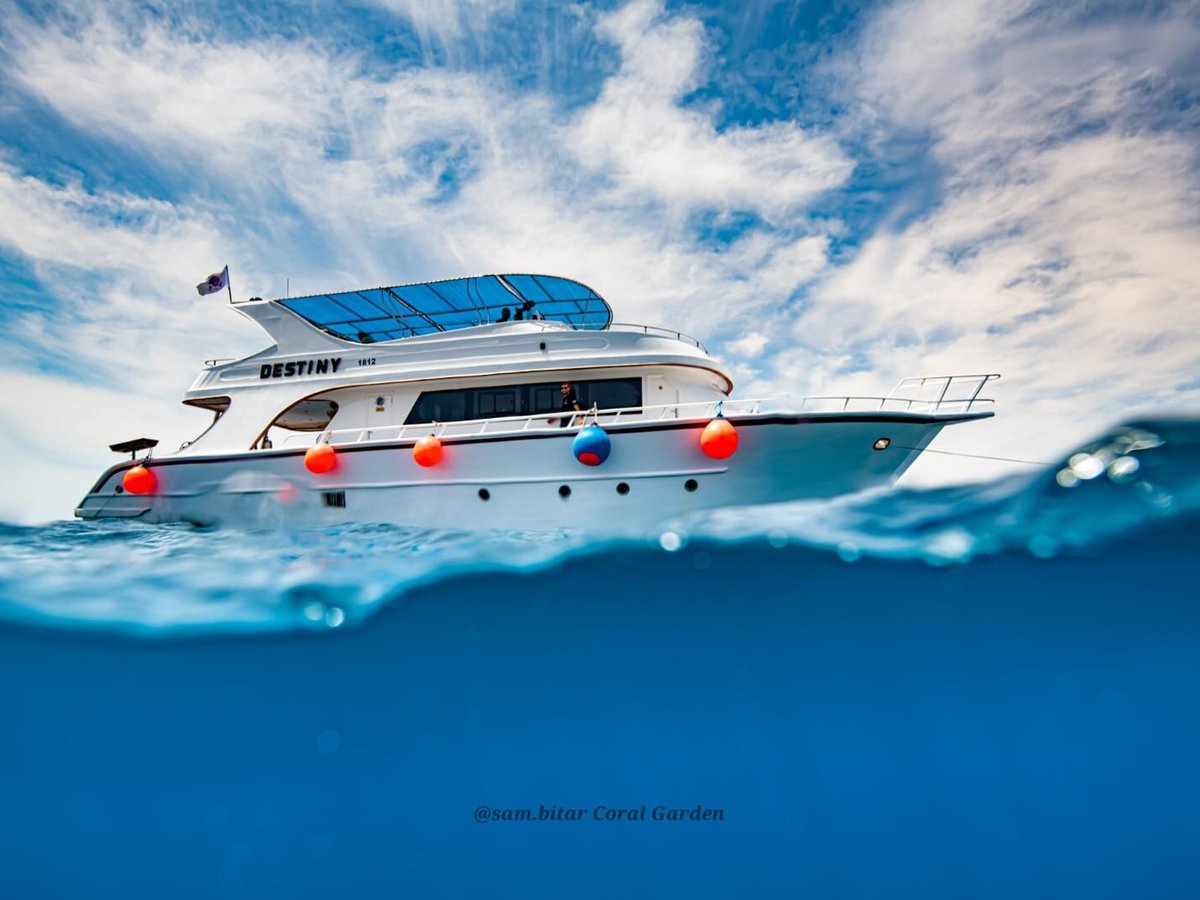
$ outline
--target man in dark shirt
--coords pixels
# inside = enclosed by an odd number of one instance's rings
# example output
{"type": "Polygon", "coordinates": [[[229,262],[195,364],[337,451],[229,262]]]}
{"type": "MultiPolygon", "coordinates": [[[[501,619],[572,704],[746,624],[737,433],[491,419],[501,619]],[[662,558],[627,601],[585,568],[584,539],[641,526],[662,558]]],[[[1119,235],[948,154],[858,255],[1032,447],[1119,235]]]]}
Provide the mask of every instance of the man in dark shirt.
{"type": "MultiPolygon", "coordinates": [[[[560,390],[562,398],[561,407],[561,411],[565,414],[573,411],[582,413],[583,409],[578,400],[575,390],[570,382],[562,382],[560,386],[560,390]]],[[[565,416],[560,419],[560,427],[566,427],[570,420],[570,416],[565,416]]]]}

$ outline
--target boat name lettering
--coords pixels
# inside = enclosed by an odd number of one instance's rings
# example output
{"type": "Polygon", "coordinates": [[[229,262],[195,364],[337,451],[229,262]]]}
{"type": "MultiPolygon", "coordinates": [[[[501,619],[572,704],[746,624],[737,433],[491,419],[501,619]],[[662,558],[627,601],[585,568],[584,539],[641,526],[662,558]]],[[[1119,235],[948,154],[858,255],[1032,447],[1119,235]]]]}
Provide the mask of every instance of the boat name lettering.
{"type": "Polygon", "coordinates": [[[343,359],[339,357],[305,360],[261,365],[260,372],[260,379],[279,378],[336,373],[343,359]]]}

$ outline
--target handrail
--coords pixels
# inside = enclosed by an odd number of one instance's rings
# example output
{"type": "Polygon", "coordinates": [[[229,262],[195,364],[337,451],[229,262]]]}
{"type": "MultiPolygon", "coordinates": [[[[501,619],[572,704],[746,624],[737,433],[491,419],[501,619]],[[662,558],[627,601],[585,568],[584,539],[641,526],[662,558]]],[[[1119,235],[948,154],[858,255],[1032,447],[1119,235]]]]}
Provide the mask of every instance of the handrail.
{"type": "Polygon", "coordinates": [[[697,339],[679,331],[656,326],[632,323],[611,323],[606,330],[610,331],[617,330],[633,332],[641,332],[647,334],[655,333],[674,338],[678,340],[692,344],[707,354],[708,352],[704,344],[697,339]]]}
{"type": "Polygon", "coordinates": [[[973,400],[957,399],[937,401],[892,397],[856,396],[809,396],[801,399],[798,409],[803,410],[809,409],[812,402],[823,402],[829,406],[839,406],[835,411],[848,411],[852,408],[859,411],[892,411],[949,413],[956,412],[970,412],[973,406],[980,404],[994,404],[993,399],[979,398],[973,400]]]}
{"type": "MultiPolygon", "coordinates": [[[[960,401],[974,401],[987,383],[1001,377],[999,373],[984,374],[927,376],[912,377],[901,380],[888,396],[896,399],[900,393],[907,390],[914,390],[919,394],[924,394],[928,385],[937,395],[935,403],[947,400],[946,394],[951,392],[952,387],[960,387],[966,396],[949,398],[949,402],[960,401]]],[[[926,402],[932,401],[933,397],[921,397],[926,402]]]]}
{"type": "Polygon", "coordinates": [[[282,440],[281,446],[321,442],[339,444],[389,442],[420,437],[431,434],[440,438],[511,434],[530,431],[578,427],[593,423],[610,426],[632,421],[639,422],[686,419],[710,419],[720,414],[729,416],[762,414],[766,412],[785,414],[810,410],[810,404],[825,404],[827,408],[811,408],[812,412],[878,411],[935,412],[940,414],[969,413],[978,405],[994,403],[991,399],[949,400],[933,401],[892,397],[814,396],[801,398],[794,406],[789,394],[775,397],[739,400],[724,399],[610,409],[511,416],[450,422],[436,422],[360,427],[290,434],[282,440]]]}

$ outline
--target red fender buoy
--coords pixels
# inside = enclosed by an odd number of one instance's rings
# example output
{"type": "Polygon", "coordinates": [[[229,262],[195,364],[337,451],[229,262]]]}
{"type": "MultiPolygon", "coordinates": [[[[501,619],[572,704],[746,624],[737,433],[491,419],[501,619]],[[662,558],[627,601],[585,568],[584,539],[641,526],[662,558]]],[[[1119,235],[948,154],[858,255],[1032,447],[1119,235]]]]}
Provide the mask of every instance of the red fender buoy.
{"type": "Polygon", "coordinates": [[[709,422],[701,434],[700,443],[702,451],[708,456],[715,459],[724,459],[732,456],[738,446],[738,437],[735,427],[726,419],[721,416],[709,422]]]}
{"type": "Polygon", "coordinates": [[[319,443],[305,451],[304,464],[309,471],[315,474],[323,474],[332,471],[337,465],[336,453],[333,447],[326,443],[319,443]]]}
{"type": "Polygon", "coordinates": [[[431,467],[440,463],[443,457],[443,448],[439,439],[433,435],[428,435],[417,440],[413,448],[413,458],[421,467],[431,467]]]}
{"type": "Polygon", "coordinates": [[[153,472],[140,464],[126,471],[122,481],[123,488],[130,493],[140,495],[152,493],[157,488],[157,479],[153,472]]]}

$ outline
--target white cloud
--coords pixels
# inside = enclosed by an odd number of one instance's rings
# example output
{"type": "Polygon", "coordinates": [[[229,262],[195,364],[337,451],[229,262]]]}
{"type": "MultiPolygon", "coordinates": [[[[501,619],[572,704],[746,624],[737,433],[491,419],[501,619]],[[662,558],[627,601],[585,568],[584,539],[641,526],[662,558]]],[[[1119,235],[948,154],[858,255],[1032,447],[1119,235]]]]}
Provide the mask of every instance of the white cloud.
{"type": "Polygon", "coordinates": [[[213,43],[162,25],[148,24],[131,34],[101,11],[94,12],[85,26],[36,28],[31,21],[13,32],[18,43],[8,50],[15,60],[11,72],[18,83],[53,106],[61,115],[93,132],[154,147],[169,143],[210,164],[232,170],[249,155],[285,156],[324,138],[335,121],[337,93],[353,68],[353,60],[337,64],[308,46],[277,41],[258,44],[213,43]]]}
{"type": "Polygon", "coordinates": [[[625,196],[649,195],[687,210],[697,207],[752,209],[776,220],[845,181],[854,166],[829,136],[808,134],[792,122],[777,122],[755,127],[716,129],[711,112],[681,104],[687,92],[697,85],[704,55],[704,32],[698,19],[665,16],[659,2],[638,0],[608,15],[600,23],[601,32],[621,47],[622,68],[606,82],[598,100],[584,112],[567,139],[582,163],[609,175],[625,196]]]}
{"type": "Polygon", "coordinates": [[[486,28],[496,15],[512,12],[516,5],[515,0],[366,0],[373,4],[402,16],[411,22],[425,43],[446,47],[466,33],[486,28]]]}
{"type": "Polygon", "coordinates": [[[755,357],[762,353],[771,340],[767,336],[758,332],[751,332],[740,338],[729,342],[725,346],[728,352],[740,357],[755,357]]]}
{"type": "Polygon", "coordinates": [[[216,222],[203,213],[125,193],[86,191],[79,183],[53,186],[0,163],[0,242],[29,258],[60,301],[57,312],[28,311],[9,324],[9,336],[22,338],[26,363],[38,364],[37,354],[69,353],[77,368],[102,381],[131,383],[181,377],[207,353],[212,356],[209,340],[247,347],[251,345],[233,326],[233,319],[213,321],[214,301],[201,301],[192,285],[230,252],[216,222]],[[192,361],[179,351],[194,348],[192,361]]]}
{"type": "Polygon", "coordinates": [[[168,203],[127,193],[86,191],[78,182],[57,187],[0,162],[0,243],[13,247],[34,260],[88,269],[125,270],[134,264],[147,275],[162,278],[178,277],[178,272],[170,272],[154,251],[165,251],[172,262],[189,253],[197,263],[216,254],[215,224],[208,217],[187,215],[168,203]]]}

